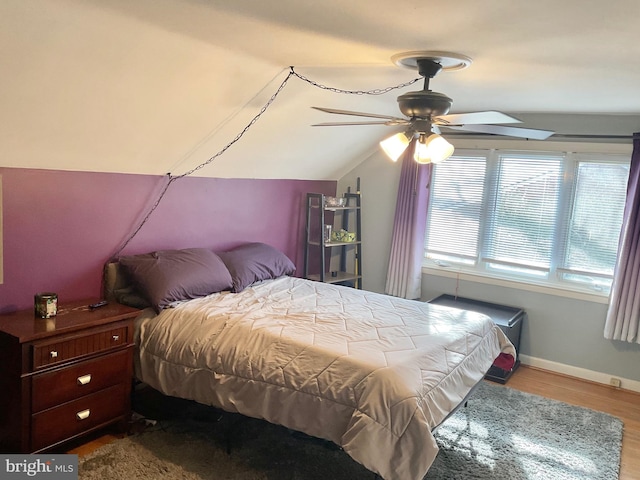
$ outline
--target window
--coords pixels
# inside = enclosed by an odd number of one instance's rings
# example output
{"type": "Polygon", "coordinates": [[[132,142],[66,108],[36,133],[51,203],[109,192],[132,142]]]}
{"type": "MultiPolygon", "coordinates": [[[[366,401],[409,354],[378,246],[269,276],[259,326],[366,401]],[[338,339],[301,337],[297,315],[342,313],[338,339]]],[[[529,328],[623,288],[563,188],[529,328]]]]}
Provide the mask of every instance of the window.
{"type": "Polygon", "coordinates": [[[428,224],[428,237],[427,250],[436,258],[444,260],[452,260],[467,264],[475,264],[478,256],[478,244],[484,189],[484,182],[486,167],[486,159],[482,157],[467,157],[458,156],[451,157],[434,172],[428,224]]]}
{"type": "Polygon", "coordinates": [[[459,152],[445,162],[434,166],[425,243],[425,256],[441,265],[457,265],[462,269],[489,276],[517,279],[533,283],[563,284],[569,288],[586,288],[607,293],[610,288],[623,214],[630,159],[620,155],[592,155],[568,153],[540,153],[491,150],[459,152]]]}

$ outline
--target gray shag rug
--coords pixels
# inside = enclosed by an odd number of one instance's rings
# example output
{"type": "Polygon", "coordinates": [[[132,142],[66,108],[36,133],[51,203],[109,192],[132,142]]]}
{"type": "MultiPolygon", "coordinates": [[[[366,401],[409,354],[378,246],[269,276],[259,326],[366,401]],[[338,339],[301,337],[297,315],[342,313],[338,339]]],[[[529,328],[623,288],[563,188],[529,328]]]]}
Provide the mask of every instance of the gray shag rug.
{"type": "MultiPolygon", "coordinates": [[[[80,459],[79,478],[85,480],[179,479],[184,480],[222,479],[229,480],[334,480],[375,479],[373,475],[333,444],[262,421],[225,413],[212,408],[155,394],[134,402],[134,407],[148,418],[159,420],[155,425],[139,428],[138,432],[104,446],[80,459]]],[[[439,428],[436,435],[440,451],[425,480],[479,479],[540,480],[612,480],[618,478],[623,425],[619,419],[606,414],[483,382],[469,402],[439,428]]]]}

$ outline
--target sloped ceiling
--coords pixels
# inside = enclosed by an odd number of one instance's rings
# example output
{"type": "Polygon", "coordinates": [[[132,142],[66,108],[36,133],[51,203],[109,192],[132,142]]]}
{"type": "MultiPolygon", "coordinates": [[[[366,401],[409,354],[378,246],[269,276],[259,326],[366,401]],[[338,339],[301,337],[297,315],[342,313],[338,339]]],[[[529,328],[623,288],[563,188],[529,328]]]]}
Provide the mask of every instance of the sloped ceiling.
{"type": "Polygon", "coordinates": [[[554,129],[560,133],[629,134],[640,129],[640,37],[636,26],[640,5],[636,0],[619,0],[609,3],[579,0],[543,1],[461,0],[450,2],[423,0],[271,0],[1,0],[0,5],[0,166],[91,171],[178,175],[214,158],[195,175],[244,178],[337,179],[377,150],[377,142],[390,133],[389,127],[312,127],[312,123],[343,120],[308,108],[313,105],[399,116],[396,97],[403,92],[422,88],[421,83],[378,96],[339,94],[288,75],[292,65],[297,73],[322,85],[349,90],[382,89],[415,79],[418,73],[394,66],[389,58],[395,53],[413,50],[450,51],[472,57],[472,66],[458,72],[442,72],[431,83],[431,88],[454,98],[452,113],[494,109],[521,116],[526,127],[554,129]],[[245,129],[286,79],[286,85],[252,127],[245,129]]]}

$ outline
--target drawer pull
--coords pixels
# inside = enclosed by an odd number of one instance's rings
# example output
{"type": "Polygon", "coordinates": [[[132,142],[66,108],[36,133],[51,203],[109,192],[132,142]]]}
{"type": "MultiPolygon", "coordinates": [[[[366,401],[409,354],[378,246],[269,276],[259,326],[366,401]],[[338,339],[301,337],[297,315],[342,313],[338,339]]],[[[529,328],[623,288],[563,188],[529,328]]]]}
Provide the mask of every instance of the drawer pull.
{"type": "Polygon", "coordinates": [[[57,358],[58,356],[58,352],[56,351],[51,351],[50,353],[50,357],[53,358],[57,358]]]}
{"type": "Polygon", "coordinates": [[[78,420],[82,420],[87,419],[90,415],[90,409],[87,409],[76,413],[76,416],[78,420]]]}
{"type": "Polygon", "coordinates": [[[91,381],[91,374],[86,374],[88,375],[84,375],[77,378],[77,381],[78,385],[86,385],[90,383],[91,381]]]}
{"type": "Polygon", "coordinates": [[[115,342],[119,341],[119,337],[120,339],[119,335],[113,335],[112,338],[113,341],[115,342]]]}

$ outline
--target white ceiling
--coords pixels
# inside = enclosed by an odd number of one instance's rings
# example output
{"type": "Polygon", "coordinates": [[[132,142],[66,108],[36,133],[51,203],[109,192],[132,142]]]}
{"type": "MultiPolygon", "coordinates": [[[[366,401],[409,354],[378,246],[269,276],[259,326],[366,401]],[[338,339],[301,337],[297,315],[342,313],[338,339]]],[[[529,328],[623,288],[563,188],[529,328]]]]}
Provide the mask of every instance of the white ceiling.
{"type": "MultiPolygon", "coordinates": [[[[183,173],[215,156],[241,132],[277,90],[293,65],[297,73],[323,85],[348,90],[382,89],[415,79],[418,73],[392,65],[392,54],[416,49],[455,52],[474,59],[466,70],[439,73],[430,87],[453,98],[452,113],[495,109],[521,117],[526,127],[554,129],[560,133],[629,134],[640,129],[640,35],[637,28],[640,4],[637,0],[615,0],[607,3],[588,0],[459,0],[452,2],[421,0],[27,0],[0,1],[0,166],[152,174],[183,173]]],[[[316,122],[351,120],[312,110],[313,105],[399,116],[395,97],[404,92],[423,88],[421,83],[378,96],[337,94],[291,77],[270,107],[240,140],[196,174],[221,177],[337,179],[377,150],[377,142],[390,133],[389,127],[311,127],[316,122]]]]}

